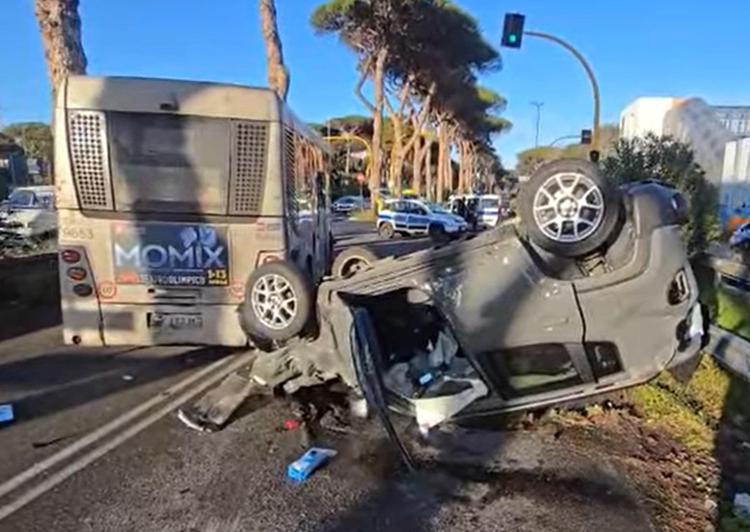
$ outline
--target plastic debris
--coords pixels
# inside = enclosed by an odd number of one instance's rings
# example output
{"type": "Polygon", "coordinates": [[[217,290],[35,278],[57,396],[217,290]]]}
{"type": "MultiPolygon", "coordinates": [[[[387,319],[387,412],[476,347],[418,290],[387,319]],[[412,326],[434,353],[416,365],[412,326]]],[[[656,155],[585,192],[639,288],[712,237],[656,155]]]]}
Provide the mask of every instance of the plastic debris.
{"type": "Polygon", "coordinates": [[[735,514],[744,518],[750,520],[750,494],[746,493],[737,493],[734,498],[734,504],[735,514]]]}
{"type": "Polygon", "coordinates": [[[283,424],[284,428],[288,431],[293,431],[299,429],[301,425],[301,421],[294,419],[286,419],[283,424]]]}
{"type": "Polygon", "coordinates": [[[411,399],[416,415],[417,422],[421,433],[425,434],[433,427],[457,414],[475,400],[486,395],[489,390],[481,379],[454,379],[446,377],[442,381],[444,391],[434,387],[434,393],[427,397],[411,399]],[[458,392],[447,389],[459,387],[458,392]]]}
{"type": "Polygon", "coordinates": [[[316,470],[322,466],[332,458],[337,455],[337,451],[330,449],[318,447],[314,447],[309,449],[297,460],[289,464],[287,474],[289,479],[295,482],[300,483],[305,482],[316,470]]]}
{"type": "Polygon", "coordinates": [[[6,423],[14,421],[14,412],[12,404],[2,404],[0,407],[0,423],[6,423]]]}
{"type": "Polygon", "coordinates": [[[431,367],[435,368],[441,366],[449,366],[458,351],[458,344],[452,334],[448,333],[443,329],[439,334],[434,346],[429,351],[428,360],[431,367]]]}

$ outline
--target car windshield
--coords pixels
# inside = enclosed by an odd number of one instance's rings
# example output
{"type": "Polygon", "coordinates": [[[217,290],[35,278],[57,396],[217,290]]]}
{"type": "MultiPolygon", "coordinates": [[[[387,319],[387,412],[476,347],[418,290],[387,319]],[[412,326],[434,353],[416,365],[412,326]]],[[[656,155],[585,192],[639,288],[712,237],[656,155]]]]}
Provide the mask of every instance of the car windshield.
{"type": "Polygon", "coordinates": [[[480,201],[480,208],[483,209],[493,209],[498,208],[499,202],[498,198],[482,198],[480,201]]]}
{"type": "Polygon", "coordinates": [[[26,208],[33,207],[35,203],[35,196],[33,192],[26,190],[17,190],[10,194],[8,199],[8,203],[10,207],[21,208],[26,208]]]}
{"type": "Polygon", "coordinates": [[[441,214],[450,214],[448,210],[445,209],[442,205],[435,203],[428,204],[428,205],[431,212],[441,214]]]}

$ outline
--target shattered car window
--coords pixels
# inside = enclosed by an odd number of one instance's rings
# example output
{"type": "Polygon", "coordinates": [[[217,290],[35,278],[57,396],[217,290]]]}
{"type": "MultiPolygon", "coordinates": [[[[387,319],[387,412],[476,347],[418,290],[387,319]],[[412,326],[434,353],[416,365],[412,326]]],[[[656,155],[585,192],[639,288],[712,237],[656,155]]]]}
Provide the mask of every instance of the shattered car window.
{"type": "Polygon", "coordinates": [[[8,201],[9,206],[13,208],[27,208],[34,207],[36,198],[34,193],[25,189],[20,191],[15,191],[9,196],[8,201]]]}

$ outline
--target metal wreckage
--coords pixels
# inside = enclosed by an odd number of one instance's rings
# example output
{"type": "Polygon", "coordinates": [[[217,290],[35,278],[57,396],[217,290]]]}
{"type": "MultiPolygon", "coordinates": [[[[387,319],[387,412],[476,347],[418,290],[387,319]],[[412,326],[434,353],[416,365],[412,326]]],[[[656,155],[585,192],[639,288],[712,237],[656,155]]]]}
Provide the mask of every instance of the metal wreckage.
{"type": "Polygon", "coordinates": [[[646,382],[667,369],[686,378],[696,366],[708,335],[696,283],[681,236],[681,226],[687,219],[687,204],[676,190],[658,182],[642,182],[616,188],[603,178],[596,166],[586,161],[562,160],[541,167],[523,187],[519,201],[521,223],[507,223],[495,229],[397,258],[363,262],[350,277],[325,281],[319,286],[316,302],[318,333],[314,339],[297,341],[260,356],[252,370],[254,381],[273,386],[282,385],[286,393],[338,379],[365,399],[397,440],[387,411],[414,416],[421,430],[428,430],[446,420],[482,416],[534,408],[590,397],[646,382]]]}

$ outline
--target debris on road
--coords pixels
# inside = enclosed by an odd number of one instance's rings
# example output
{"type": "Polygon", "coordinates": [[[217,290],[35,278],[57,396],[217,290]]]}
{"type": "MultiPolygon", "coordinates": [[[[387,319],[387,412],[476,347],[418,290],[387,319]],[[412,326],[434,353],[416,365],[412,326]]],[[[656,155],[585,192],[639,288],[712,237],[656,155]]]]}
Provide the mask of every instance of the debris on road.
{"type": "Polygon", "coordinates": [[[32,447],[36,449],[49,447],[60,443],[76,436],[77,432],[61,436],[49,440],[34,442],[32,442],[32,447]]]}
{"type": "Polygon", "coordinates": [[[337,451],[330,449],[318,447],[313,447],[307,451],[297,460],[291,463],[288,467],[288,478],[295,482],[300,483],[304,482],[319,468],[329,461],[333,457],[337,455],[337,451]]]}
{"type": "Polygon", "coordinates": [[[122,380],[126,381],[130,381],[134,380],[134,377],[132,375],[126,374],[122,376],[122,380]]]}
{"type": "Polygon", "coordinates": [[[2,404],[0,407],[0,423],[6,423],[14,421],[14,412],[12,404],[2,404]]]}

